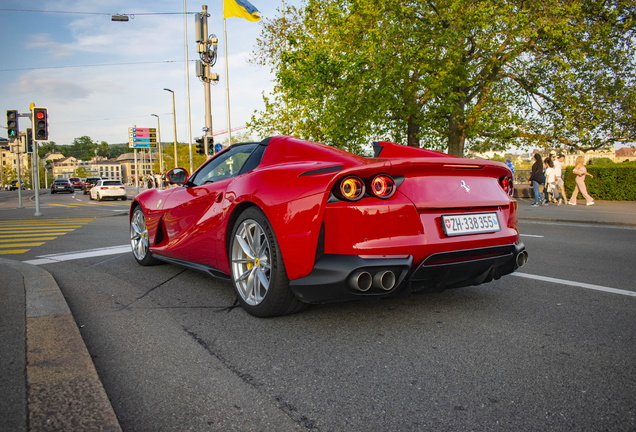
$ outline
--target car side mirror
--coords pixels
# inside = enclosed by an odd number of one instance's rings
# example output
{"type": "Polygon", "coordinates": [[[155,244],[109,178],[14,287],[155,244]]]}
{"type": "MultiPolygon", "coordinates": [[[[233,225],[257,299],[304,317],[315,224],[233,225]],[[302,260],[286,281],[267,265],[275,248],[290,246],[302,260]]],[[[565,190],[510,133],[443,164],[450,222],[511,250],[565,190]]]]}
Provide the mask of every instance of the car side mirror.
{"type": "Polygon", "coordinates": [[[175,184],[181,185],[186,183],[188,178],[188,173],[186,169],[180,168],[174,168],[169,171],[166,175],[169,182],[175,184]]]}

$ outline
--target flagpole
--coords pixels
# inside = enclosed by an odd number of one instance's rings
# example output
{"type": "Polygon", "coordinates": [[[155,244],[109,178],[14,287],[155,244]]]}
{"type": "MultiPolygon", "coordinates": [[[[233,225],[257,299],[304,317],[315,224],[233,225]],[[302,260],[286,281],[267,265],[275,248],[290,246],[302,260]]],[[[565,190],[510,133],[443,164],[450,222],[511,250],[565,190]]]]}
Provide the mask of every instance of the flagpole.
{"type": "Polygon", "coordinates": [[[184,22],[185,46],[186,76],[187,98],[187,108],[188,128],[187,132],[188,137],[189,149],[190,174],[192,174],[194,170],[193,167],[192,146],[191,123],[190,95],[189,78],[189,64],[188,55],[187,32],[187,15],[186,0],[184,0],[184,22]]]}
{"type": "Polygon", "coordinates": [[[223,21],[224,23],[224,38],[225,60],[225,65],[226,87],[226,103],[227,119],[228,141],[228,146],[232,144],[231,141],[231,132],[230,109],[230,104],[229,83],[228,60],[227,38],[226,23],[225,17],[223,21]]]}

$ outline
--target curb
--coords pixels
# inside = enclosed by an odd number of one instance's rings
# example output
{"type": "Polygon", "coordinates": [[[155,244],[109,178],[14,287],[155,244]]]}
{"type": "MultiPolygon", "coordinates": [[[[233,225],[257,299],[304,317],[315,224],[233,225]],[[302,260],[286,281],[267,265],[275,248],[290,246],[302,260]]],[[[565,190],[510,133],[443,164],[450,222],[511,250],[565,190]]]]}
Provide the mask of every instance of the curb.
{"type": "Polygon", "coordinates": [[[0,263],[13,269],[22,274],[25,288],[26,308],[26,374],[28,423],[30,431],[71,430],[85,430],[122,431],[119,423],[69,308],[56,282],[50,273],[36,266],[8,259],[0,259],[0,263]]]}

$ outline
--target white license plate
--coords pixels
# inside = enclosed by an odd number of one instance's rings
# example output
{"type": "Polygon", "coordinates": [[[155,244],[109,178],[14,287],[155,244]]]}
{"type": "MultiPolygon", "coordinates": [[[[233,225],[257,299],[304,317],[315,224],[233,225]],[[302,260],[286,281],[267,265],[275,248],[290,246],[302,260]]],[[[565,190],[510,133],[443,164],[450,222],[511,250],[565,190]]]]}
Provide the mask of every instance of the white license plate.
{"type": "Polygon", "coordinates": [[[490,212],[488,213],[477,213],[450,215],[443,215],[441,219],[443,229],[447,236],[452,236],[469,234],[495,232],[500,231],[501,227],[499,223],[497,212],[490,212]]]}

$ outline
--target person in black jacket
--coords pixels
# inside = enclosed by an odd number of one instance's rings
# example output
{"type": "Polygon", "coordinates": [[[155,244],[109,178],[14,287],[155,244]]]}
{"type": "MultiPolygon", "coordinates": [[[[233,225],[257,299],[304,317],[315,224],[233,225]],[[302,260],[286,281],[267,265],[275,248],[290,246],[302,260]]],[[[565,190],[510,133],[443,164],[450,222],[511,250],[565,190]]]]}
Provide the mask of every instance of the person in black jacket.
{"type": "Polygon", "coordinates": [[[530,178],[530,183],[533,188],[535,201],[532,207],[536,207],[545,203],[540,201],[540,194],[539,190],[540,186],[543,182],[543,162],[541,157],[537,152],[534,156],[535,161],[532,166],[530,178]]]}

